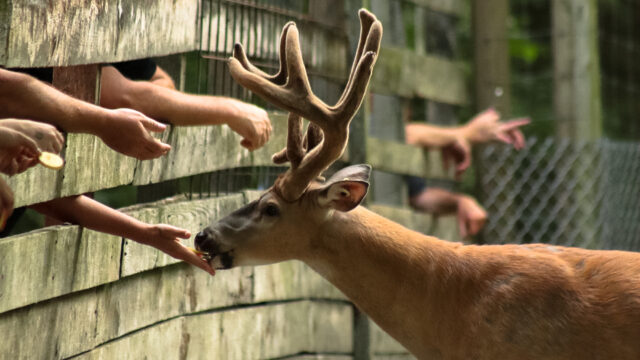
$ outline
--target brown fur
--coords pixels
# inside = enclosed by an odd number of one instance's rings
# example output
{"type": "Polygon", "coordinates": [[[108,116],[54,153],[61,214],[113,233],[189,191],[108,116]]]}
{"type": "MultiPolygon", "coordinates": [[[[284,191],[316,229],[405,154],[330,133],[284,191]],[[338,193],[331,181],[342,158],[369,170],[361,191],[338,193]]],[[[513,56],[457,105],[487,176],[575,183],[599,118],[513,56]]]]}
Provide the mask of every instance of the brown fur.
{"type": "MultiPolygon", "coordinates": [[[[242,216],[250,226],[216,241],[232,249],[235,257],[234,266],[251,265],[297,259],[305,262],[336,286],[387,332],[421,359],[640,359],[640,254],[620,251],[597,251],[537,244],[529,245],[466,245],[444,241],[409,230],[361,207],[346,213],[317,206],[320,191],[313,186],[298,202],[286,203],[272,192],[265,193],[251,213],[242,216]],[[258,214],[269,203],[277,203],[281,211],[279,218],[266,220],[258,214]]],[[[222,219],[213,229],[230,220],[222,219]]]]}

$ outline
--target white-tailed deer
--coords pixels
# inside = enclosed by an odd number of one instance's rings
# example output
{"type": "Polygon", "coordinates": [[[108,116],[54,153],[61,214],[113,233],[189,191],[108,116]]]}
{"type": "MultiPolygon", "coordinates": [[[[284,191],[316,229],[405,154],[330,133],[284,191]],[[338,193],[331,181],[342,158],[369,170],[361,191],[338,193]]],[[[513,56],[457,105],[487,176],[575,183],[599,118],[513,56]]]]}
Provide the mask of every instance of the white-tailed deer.
{"type": "Polygon", "coordinates": [[[291,166],[260,199],[251,203],[204,229],[196,238],[196,247],[211,254],[210,263],[220,270],[237,266],[267,264],[292,259],[303,261],[335,285],[387,332],[420,359],[640,359],[640,254],[616,251],[598,251],[543,245],[508,245],[474,246],[444,241],[412,231],[358,206],[367,191],[370,168],[366,165],[351,166],[339,171],[325,182],[316,181],[317,177],[342,154],[348,138],[348,126],[364,95],[379,48],[383,28],[372,14],[361,9],[361,37],[346,89],[336,106],[328,106],[312,94],[300,53],[297,28],[292,23],[285,25],[281,41],[281,67],[278,76],[269,76],[251,65],[238,44],[230,63],[233,78],[265,99],[290,112],[287,148],[273,157],[275,162],[290,161],[291,166]],[[301,116],[311,121],[306,137],[302,135],[301,116]]]}

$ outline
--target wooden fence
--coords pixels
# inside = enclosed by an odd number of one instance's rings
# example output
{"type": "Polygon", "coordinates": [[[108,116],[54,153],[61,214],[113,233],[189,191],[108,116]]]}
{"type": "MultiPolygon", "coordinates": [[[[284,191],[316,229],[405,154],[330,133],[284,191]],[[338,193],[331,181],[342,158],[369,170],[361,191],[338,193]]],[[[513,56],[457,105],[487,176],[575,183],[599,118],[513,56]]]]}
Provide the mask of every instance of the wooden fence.
{"type": "MultiPolygon", "coordinates": [[[[280,358],[297,359],[410,358],[406,351],[360,314],[351,303],[337,290],[301,263],[295,262],[220,272],[214,277],[136,242],[66,224],[0,239],[0,357],[19,359],[122,359],[267,359],[280,358]]],[[[10,0],[0,4],[0,65],[10,67],[54,67],[54,73],[70,74],[62,87],[82,83],[85,97],[95,102],[99,63],[180,53],[175,75],[182,90],[234,94],[224,86],[202,84],[200,65],[224,73],[214,65],[216,56],[228,55],[230,48],[211,47],[211,39],[243,14],[263,14],[226,32],[224,37],[275,35],[268,18],[320,21],[285,10],[286,1],[185,0],[129,2],[120,0],[99,1],[43,1],[10,0]]],[[[142,162],[117,154],[93,136],[69,134],[64,151],[67,165],[59,172],[38,167],[8,179],[19,207],[61,197],[127,185],[147,185],[225,169],[249,166],[271,166],[270,155],[285,145],[286,121],[282,114],[272,113],[274,137],[263,149],[250,153],[239,146],[239,137],[226,127],[171,127],[161,137],[173,147],[166,157],[142,162]]],[[[422,97],[456,105],[468,103],[465,81],[458,64],[423,53],[385,45],[374,73],[372,92],[404,97],[422,97]],[[419,77],[407,71],[407,64],[418,71],[419,77]]],[[[145,222],[174,224],[195,233],[214,220],[258,197],[256,190],[215,197],[177,195],[156,202],[139,204],[121,210],[145,222]]],[[[370,104],[365,103],[352,133],[353,140],[344,162],[366,161],[378,169],[397,174],[444,177],[438,163],[422,150],[393,141],[369,137],[370,104]]],[[[334,9],[345,8],[352,23],[340,27],[346,35],[338,38],[322,34],[335,26],[317,28],[316,39],[327,38],[340,59],[316,56],[318,72],[344,75],[350,61],[356,9],[364,4],[351,1],[332,1],[334,9]]],[[[377,204],[374,199],[366,205],[377,212],[417,230],[454,238],[451,222],[435,221],[406,207],[377,204]]],[[[455,17],[461,15],[462,1],[417,0],[409,2],[421,11],[440,11],[455,17]]],[[[395,1],[369,1],[371,8],[394,5],[395,1]]],[[[327,2],[310,2],[305,10],[326,6],[327,2]]],[[[386,34],[393,24],[383,18],[386,34]]],[[[331,75],[331,81],[340,83],[340,76],[331,75]]],[[[327,41],[314,43],[320,51],[327,41]]]]}

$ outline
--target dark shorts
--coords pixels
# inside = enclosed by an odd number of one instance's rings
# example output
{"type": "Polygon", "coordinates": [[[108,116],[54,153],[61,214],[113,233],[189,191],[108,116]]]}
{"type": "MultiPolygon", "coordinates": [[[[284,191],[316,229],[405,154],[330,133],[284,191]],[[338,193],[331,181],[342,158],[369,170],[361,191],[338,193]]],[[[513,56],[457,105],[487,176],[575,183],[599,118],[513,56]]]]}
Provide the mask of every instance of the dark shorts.
{"type": "MultiPolygon", "coordinates": [[[[113,66],[124,76],[131,80],[141,81],[147,81],[151,79],[157,70],[157,65],[152,59],[146,58],[148,59],[141,59],[108,64],[113,66]]],[[[24,73],[32,76],[40,80],[51,84],[53,80],[53,68],[15,68],[8,70],[24,73]]]]}
{"type": "Polygon", "coordinates": [[[418,195],[423,192],[426,187],[427,187],[426,182],[423,178],[412,176],[407,176],[406,179],[408,187],[409,197],[412,198],[418,195]]]}

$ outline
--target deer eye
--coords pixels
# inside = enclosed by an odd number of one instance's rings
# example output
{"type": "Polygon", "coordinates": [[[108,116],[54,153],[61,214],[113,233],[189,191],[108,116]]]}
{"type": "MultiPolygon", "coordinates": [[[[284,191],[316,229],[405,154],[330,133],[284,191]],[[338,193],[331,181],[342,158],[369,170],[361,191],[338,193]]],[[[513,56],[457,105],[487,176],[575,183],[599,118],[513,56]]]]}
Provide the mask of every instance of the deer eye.
{"type": "Polygon", "coordinates": [[[263,212],[263,214],[270,217],[274,217],[279,215],[280,214],[280,210],[276,204],[270,203],[265,206],[262,212],[263,212]]]}

